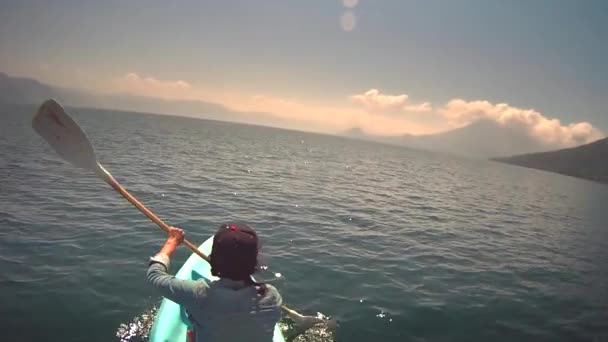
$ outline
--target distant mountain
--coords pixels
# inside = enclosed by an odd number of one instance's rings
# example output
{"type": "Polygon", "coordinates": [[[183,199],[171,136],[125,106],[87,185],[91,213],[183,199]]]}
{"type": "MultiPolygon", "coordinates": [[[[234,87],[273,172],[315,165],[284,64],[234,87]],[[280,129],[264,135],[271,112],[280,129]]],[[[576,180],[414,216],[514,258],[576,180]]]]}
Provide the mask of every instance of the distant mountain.
{"type": "Polygon", "coordinates": [[[348,136],[359,139],[369,140],[426,150],[442,152],[464,156],[482,158],[487,158],[498,155],[511,155],[535,151],[551,149],[531,137],[526,132],[510,127],[506,127],[489,120],[480,120],[468,126],[440,133],[428,135],[378,136],[367,135],[357,128],[352,128],[344,133],[348,136]]]}
{"type": "Polygon", "coordinates": [[[366,135],[362,129],[358,127],[354,127],[349,129],[344,132],[344,135],[352,138],[361,139],[367,139],[371,137],[367,135],[366,135]]]}
{"type": "Polygon", "coordinates": [[[65,103],[73,106],[90,107],[117,110],[126,110],[138,112],[149,113],[176,115],[227,121],[275,126],[279,125],[283,122],[275,116],[267,113],[257,113],[233,111],[219,104],[201,101],[171,100],[166,100],[157,98],[124,94],[100,95],[71,91],[67,92],[63,91],[63,97],[65,103]]]}
{"type": "Polygon", "coordinates": [[[60,94],[56,89],[32,79],[26,78],[8,76],[7,74],[0,72],[0,102],[21,104],[40,103],[45,99],[50,98],[57,98],[60,94]]]}
{"type": "Polygon", "coordinates": [[[573,148],[559,150],[550,152],[519,155],[510,157],[494,158],[492,160],[505,163],[548,171],[601,182],[608,183],[608,138],[606,138],[592,143],[573,148]]]}
{"type": "Polygon", "coordinates": [[[540,143],[535,139],[529,136],[525,131],[518,129],[501,125],[496,122],[488,120],[480,120],[468,126],[461,128],[437,134],[421,136],[407,136],[403,138],[403,143],[408,146],[476,157],[489,157],[499,155],[508,155],[524,153],[532,151],[547,150],[548,147],[540,143]]]}
{"type": "MultiPolygon", "coordinates": [[[[29,78],[13,77],[0,72],[0,102],[36,105],[49,98],[55,98],[65,105],[116,110],[125,110],[139,112],[186,116],[286,128],[303,127],[293,120],[289,121],[269,113],[235,111],[219,104],[201,101],[165,100],[156,98],[123,94],[100,95],[84,91],[51,86],[29,78]]],[[[551,146],[545,146],[529,136],[524,130],[513,127],[507,127],[490,120],[480,120],[466,127],[431,135],[375,136],[366,134],[361,128],[353,127],[343,134],[356,139],[375,141],[426,150],[443,152],[478,158],[487,158],[504,155],[514,155],[536,151],[552,150],[551,146]]]]}
{"type": "Polygon", "coordinates": [[[157,98],[124,94],[101,95],[79,90],[51,86],[29,78],[13,77],[0,72],[0,102],[20,104],[39,104],[49,98],[53,98],[65,105],[81,107],[88,107],[117,110],[125,110],[139,112],[187,116],[217,120],[274,126],[284,126],[288,125],[284,120],[268,113],[233,111],[219,104],[201,101],[165,100],[157,98]]]}

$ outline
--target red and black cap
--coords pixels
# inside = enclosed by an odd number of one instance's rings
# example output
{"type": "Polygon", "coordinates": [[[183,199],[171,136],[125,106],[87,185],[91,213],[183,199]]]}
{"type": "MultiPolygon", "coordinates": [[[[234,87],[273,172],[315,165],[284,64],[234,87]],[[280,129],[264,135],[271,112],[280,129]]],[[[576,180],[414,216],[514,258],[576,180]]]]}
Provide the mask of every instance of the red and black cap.
{"type": "Polygon", "coordinates": [[[210,255],[211,264],[212,268],[211,272],[215,276],[223,277],[235,280],[248,280],[255,271],[258,263],[257,259],[259,247],[258,242],[258,237],[255,231],[249,226],[240,224],[223,224],[218,230],[214,236],[212,251],[210,255]]]}

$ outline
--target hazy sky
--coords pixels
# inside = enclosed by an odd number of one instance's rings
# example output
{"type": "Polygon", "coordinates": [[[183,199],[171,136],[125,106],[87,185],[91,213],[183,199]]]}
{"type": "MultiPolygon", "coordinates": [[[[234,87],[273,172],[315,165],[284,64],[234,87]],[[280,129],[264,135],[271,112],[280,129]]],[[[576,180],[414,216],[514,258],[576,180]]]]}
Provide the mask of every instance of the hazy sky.
{"type": "Polygon", "coordinates": [[[286,0],[232,1],[81,0],[11,1],[0,1],[0,70],[13,75],[30,76],[53,84],[106,92],[124,92],[169,98],[198,99],[221,103],[234,109],[265,111],[290,118],[304,128],[332,131],[358,126],[369,132],[386,134],[425,133],[461,126],[482,118],[488,118],[504,124],[522,125],[542,139],[583,140],[597,137],[608,131],[608,1],[515,0],[503,1],[310,0],[290,1],[286,0]]]}

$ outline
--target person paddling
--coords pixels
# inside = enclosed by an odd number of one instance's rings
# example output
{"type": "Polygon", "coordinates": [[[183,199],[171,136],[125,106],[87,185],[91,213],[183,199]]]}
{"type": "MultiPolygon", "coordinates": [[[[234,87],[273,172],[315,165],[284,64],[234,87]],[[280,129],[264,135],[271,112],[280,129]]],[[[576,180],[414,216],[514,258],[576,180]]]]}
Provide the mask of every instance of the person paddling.
{"type": "Polygon", "coordinates": [[[216,281],[200,280],[186,280],[178,279],[168,273],[171,255],[184,240],[184,230],[170,226],[167,239],[161,249],[155,256],[151,257],[147,273],[147,281],[166,298],[182,306],[187,312],[194,329],[195,341],[211,342],[216,341],[255,341],[272,342],[275,324],[281,319],[282,297],[274,286],[256,282],[251,278],[258,266],[259,241],[256,232],[246,225],[226,224],[220,227],[214,236],[212,251],[210,255],[211,274],[220,278],[216,281]]]}
{"type": "MultiPolygon", "coordinates": [[[[32,120],[32,127],[62,158],[77,167],[91,171],[110,186],[168,234],[167,240],[159,253],[151,259],[148,271],[148,280],[167,298],[189,310],[196,327],[200,332],[197,340],[212,341],[216,340],[235,341],[268,341],[270,327],[280,319],[280,309],[286,312],[300,331],[305,331],[317,324],[326,324],[328,328],[336,329],[338,321],[334,318],[327,320],[314,316],[305,316],[282,304],[282,299],[275,287],[256,283],[251,278],[257,264],[258,242],[257,235],[250,227],[235,225],[224,225],[216,233],[212,247],[214,256],[210,258],[191,242],[184,239],[183,230],[169,226],[124,188],[97,159],[94,149],[86,134],[57,101],[50,99],[41,104],[32,120]],[[216,282],[179,280],[167,273],[171,255],[181,243],[212,265],[211,274],[222,278],[216,282]],[[233,318],[237,318],[232,322],[228,322],[233,318]]],[[[181,317],[174,317],[182,323],[181,317]]],[[[181,339],[181,335],[174,338],[181,339]]]]}

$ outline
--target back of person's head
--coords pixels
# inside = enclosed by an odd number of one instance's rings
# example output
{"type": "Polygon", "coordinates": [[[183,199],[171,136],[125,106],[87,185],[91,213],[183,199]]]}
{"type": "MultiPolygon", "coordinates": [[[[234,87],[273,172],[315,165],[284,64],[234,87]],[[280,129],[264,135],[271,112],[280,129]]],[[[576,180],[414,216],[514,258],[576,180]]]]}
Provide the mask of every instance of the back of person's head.
{"type": "Polygon", "coordinates": [[[246,225],[234,224],[224,224],[218,230],[214,236],[212,251],[210,255],[211,273],[215,276],[222,278],[227,278],[233,280],[251,282],[251,276],[256,270],[258,263],[258,253],[259,247],[257,234],[252,228],[246,225]]]}

